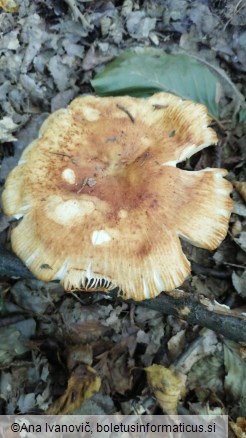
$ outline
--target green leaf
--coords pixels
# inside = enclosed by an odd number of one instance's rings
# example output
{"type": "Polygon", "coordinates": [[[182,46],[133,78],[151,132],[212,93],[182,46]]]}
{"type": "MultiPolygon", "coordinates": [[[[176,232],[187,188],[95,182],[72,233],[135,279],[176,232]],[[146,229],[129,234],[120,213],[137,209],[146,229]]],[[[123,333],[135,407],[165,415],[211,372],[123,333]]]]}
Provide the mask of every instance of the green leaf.
{"type": "Polygon", "coordinates": [[[244,122],[246,119],[246,109],[242,109],[239,113],[239,122],[244,122]]]}
{"type": "Polygon", "coordinates": [[[94,78],[91,83],[97,94],[101,96],[118,95],[127,95],[139,97],[146,97],[156,92],[163,91],[169,92],[179,96],[185,99],[189,99],[206,105],[210,114],[217,118],[219,114],[219,108],[216,99],[216,94],[219,84],[217,77],[206,66],[187,54],[167,54],[160,50],[147,48],[138,49],[137,51],[129,50],[125,51],[94,78]]]}
{"type": "Polygon", "coordinates": [[[223,365],[223,358],[221,352],[216,352],[213,356],[209,355],[210,356],[203,357],[196,363],[192,367],[188,375],[187,385],[190,389],[195,390],[199,401],[203,401],[207,399],[210,392],[213,392],[220,396],[223,394],[223,376],[224,372],[223,365]]]}
{"type": "Polygon", "coordinates": [[[237,415],[246,416],[246,363],[243,359],[240,354],[240,346],[231,341],[226,340],[224,344],[224,357],[225,369],[227,374],[225,378],[224,387],[230,394],[234,402],[237,407],[237,415]]]}

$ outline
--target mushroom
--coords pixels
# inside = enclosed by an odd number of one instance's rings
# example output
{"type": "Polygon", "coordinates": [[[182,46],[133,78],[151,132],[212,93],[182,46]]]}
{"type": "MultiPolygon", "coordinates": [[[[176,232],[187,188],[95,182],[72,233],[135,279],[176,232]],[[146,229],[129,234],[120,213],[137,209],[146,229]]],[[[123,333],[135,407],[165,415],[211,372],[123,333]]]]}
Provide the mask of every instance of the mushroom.
{"type": "Polygon", "coordinates": [[[230,195],[232,184],[223,178],[228,173],[223,169],[209,168],[195,172],[178,169],[176,165],[207,146],[217,143],[216,133],[209,125],[211,120],[204,106],[166,93],[158,93],[147,99],[142,99],[125,96],[101,98],[93,96],[78,97],[65,109],[61,109],[50,115],[41,127],[39,138],[33,141],[24,151],[17,167],[13,169],[6,181],[3,197],[3,206],[6,214],[20,220],[11,233],[12,248],[37,278],[45,281],[60,280],[65,290],[106,291],[119,287],[124,297],[139,300],[153,298],[162,291],[170,291],[181,285],[190,272],[190,265],[181,247],[180,238],[186,239],[194,245],[213,251],[226,236],[232,205],[230,195]]]}

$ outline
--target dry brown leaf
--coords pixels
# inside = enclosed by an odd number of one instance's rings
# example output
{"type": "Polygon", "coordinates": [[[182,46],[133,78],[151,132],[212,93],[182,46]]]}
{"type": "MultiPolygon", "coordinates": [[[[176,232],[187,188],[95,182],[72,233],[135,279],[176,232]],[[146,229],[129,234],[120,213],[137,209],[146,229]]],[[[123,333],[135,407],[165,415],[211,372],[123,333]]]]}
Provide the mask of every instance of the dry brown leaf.
{"type": "Polygon", "coordinates": [[[245,203],[246,201],[246,182],[234,181],[233,180],[233,184],[243,199],[245,203]]]}
{"type": "Polygon", "coordinates": [[[80,407],[81,403],[93,396],[93,394],[99,391],[101,386],[101,381],[100,377],[96,374],[95,370],[89,366],[79,365],[74,371],[71,375],[68,381],[68,385],[63,395],[56,400],[49,408],[47,411],[47,415],[64,415],[68,414],[76,409],[80,407]]]}
{"type": "Polygon", "coordinates": [[[82,364],[87,365],[92,365],[93,357],[93,350],[91,345],[89,344],[85,344],[87,345],[79,345],[69,346],[66,350],[67,364],[67,368],[69,372],[73,371],[76,367],[82,364]]]}
{"type": "Polygon", "coordinates": [[[7,12],[13,13],[18,11],[18,6],[15,1],[16,0],[0,0],[0,7],[1,7],[7,12]]]}
{"type": "Polygon", "coordinates": [[[236,421],[236,423],[232,422],[232,421],[229,423],[231,428],[236,436],[238,438],[246,438],[246,419],[242,417],[238,417],[236,421]]]}
{"type": "Polygon", "coordinates": [[[104,381],[103,383],[106,391],[112,393],[116,392],[123,395],[132,388],[132,375],[130,371],[129,362],[130,359],[129,354],[129,344],[134,342],[134,338],[130,336],[125,340],[120,343],[109,350],[98,356],[99,361],[96,367],[100,374],[104,375],[104,381]]]}
{"type": "Polygon", "coordinates": [[[173,360],[180,355],[180,351],[182,351],[185,345],[186,339],[186,330],[180,330],[174,335],[170,338],[167,345],[168,345],[168,350],[170,354],[170,358],[173,360]]]}
{"type": "Polygon", "coordinates": [[[177,414],[177,405],[179,400],[181,396],[185,394],[185,376],[174,371],[161,365],[155,365],[145,368],[147,375],[148,383],[161,407],[168,414],[173,415],[177,414]]]}
{"type": "Polygon", "coordinates": [[[70,324],[69,339],[74,343],[90,343],[97,340],[97,339],[102,338],[106,334],[110,333],[111,329],[110,327],[98,320],[93,319],[91,320],[81,321],[74,323],[70,324]]]}
{"type": "Polygon", "coordinates": [[[233,237],[239,236],[242,231],[242,223],[238,220],[237,220],[233,223],[231,231],[233,237]]]}

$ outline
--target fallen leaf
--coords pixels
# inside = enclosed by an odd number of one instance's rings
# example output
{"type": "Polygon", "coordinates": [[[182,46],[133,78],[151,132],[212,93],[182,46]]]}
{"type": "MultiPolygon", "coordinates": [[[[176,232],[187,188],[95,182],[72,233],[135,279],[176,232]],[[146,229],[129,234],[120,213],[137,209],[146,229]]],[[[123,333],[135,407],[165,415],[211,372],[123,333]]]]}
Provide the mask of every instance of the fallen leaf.
{"type": "Polygon", "coordinates": [[[98,356],[99,361],[96,367],[100,372],[100,374],[104,375],[104,380],[103,384],[107,391],[112,393],[116,392],[123,395],[132,388],[132,375],[130,371],[129,360],[130,362],[129,353],[129,349],[132,343],[135,350],[135,342],[134,336],[129,336],[127,339],[116,345],[114,347],[98,356]]]}
{"type": "Polygon", "coordinates": [[[242,297],[246,298],[246,271],[244,271],[244,272],[241,276],[237,275],[234,271],[232,274],[232,281],[233,285],[236,290],[242,297]]]}
{"type": "Polygon", "coordinates": [[[12,134],[12,132],[14,132],[17,130],[18,126],[19,125],[15,124],[11,118],[11,117],[4,116],[0,121],[0,141],[3,142],[8,142],[16,140],[16,139],[12,134]]]}
{"type": "Polygon", "coordinates": [[[1,7],[7,12],[13,13],[18,11],[18,5],[17,5],[15,0],[0,0],[0,7],[1,7]]]}
{"type": "Polygon", "coordinates": [[[144,369],[146,370],[148,383],[161,407],[168,414],[173,415],[177,414],[177,407],[180,397],[185,394],[185,376],[174,371],[161,365],[155,364],[144,369]]]}
{"type": "Polygon", "coordinates": [[[199,401],[205,402],[207,400],[210,393],[216,393],[217,396],[222,396],[223,392],[224,368],[223,354],[218,351],[214,354],[209,356],[202,357],[192,368],[188,375],[187,385],[190,390],[194,390],[197,396],[199,401]]]}
{"type": "Polygon", "coordinates": [[[236,343],[227,340],[224,344],[224,356],[225,370],[227,374],[225,378],[224,385],[225,388],[231,396],[234,403],[237,415],[246,415],[246,363],[241,356],[240,351],[240,347],[236,343]]]}
{"type": "Polygon", "coordinates": [[[236,423],[231,421],[229,424],[230,426],[237,438],[246,438],[246,419],[242,417],[238,417],[236,421],[236,423]]]}
{"type": "Polygon", "coordinates": [[[244,252],[245,250],[246,252],[246,231],[245,231],[241,232],[241,233],[239,238],[234,238],[234,239],[244,252]]]}
{"type": "Polygon", "coordinates": [[[36,327],[36,322],[32,319],[27,319],[17,323],[1,328],[0,358],[0,367],[5,366],[12,362],[14,358],[23,354],[30,349],[26,342],[30,337],[34,335],[36,327]]]}
{"type": "Polygon", "coordinates": [[[240,216],[246,217],[246,207],[245,205],[241,203],[242,204],[238,203],[235,203],[233,208],[232,212],[240,216]]]}
{"type": "Polygon", "coordinates": [[[111,335],[110,334],[112,330],[107,326],[98,320],[91,319],[91,320],[84,321],[75,323],[69,324],[70,329],[69,334],[69,340],[75,343],[81,342],[82,343],[90,343],[97,340],[97,339],[101,338],[107,334],[111,335]]]}
{"type": "Polygon", "coordinates": [[[242,109],[239,114],[239,122],[244,122],[246,119],[246,109],[242,109]]]}
{"type": "Polygon", "coordinates": [[[78,409],[82,402],[91,398],[94,394],[100,390],[101,384],[101,379],[97,374],[94,369],[89,366],[79,365],[73,372],[70,377],[68,381],[68,385],[66,389],[64,394],[60,397],[51,405],[47,411],[47,415],[64,415],[68,414],[76,409],[78,409]]]}
{"type": "Polygon", "coordinates": [[[184,374],[188,374],[188,373],[196,362],[208,355],[214,354],[217,348],[218,344],[218,340],[216,334],[211,330],[203,329],[200,336],[192,343],[185,353],[181,356],[181,360],[177,364],[179,371],[184,374]]]}
{"type": "Polygon", "coordinates": [[[197,415],[226,415],[226,410],[221,407],[215,406],[214,408],[213,406],[211,407],[208,402],[205,405],[204,402],[199,402],[195,403],[189,402],[190,411],[194,414],[197,415]]]}
{"type": "Polygon", "coordinates": [[[170,355],[173,360],[180,354],[180,351],[182,351],[185,345],[186,340],[185,336],[186,332],[185,330],[181,330],[178,332],[170,338],[167,344],[170,355]]]}
{"type": "Polygon", "coordinates": [[[135,51],[131,50],[127,50],[118,57],[101,72],[97,74],[91,83],[97,94],[101,96],[116,95],[129,95],[139,97],[145,97],[159,91],[166,91],[177,95],[185,99],[191,99],[197,102],[205,104],[212,115],[218,118],[219,112],[218,102],[216,100],[216,91],[219,81],[216,76],[209,70],[207,66],[190,56],[185,54],[168,54],[159,49],[147,48],[136,48],[135,51]]]}
{"type": "Polygon", "coordinates": [[[246,203],[246,182],[237,181],[233,181],[233,185],[234,185],[241,196],[246,203]]]}
{"type": "Polygon", "coordinates": [[[21,394],[18,400],[17,404],[20,413],[25,413],[35,407],[35,393],[30,393],[26,394],[21,394]]]}
{"type": "Polygon", "coordinates": [[[146,16],[145,12],[142,9],[141,11],[137,11],[131,12],[127,18],[127,22],[126,26],[129,33],[132,37],[133,38],[139,40],[144,38],[148,38],[151,30],[155,29],[156,22],[156,18],[151,18],[146,16]]]}
{"type": "Polygon", "coordinates": [[[90,344],[82,345],[78,344],[80,345],[69,346],[66,351],[67,361],[67,367],[69,371],[71,371],[76,368],[79,364],[91,365],[93,360],[93,352],[92,347],[90,344]]]}

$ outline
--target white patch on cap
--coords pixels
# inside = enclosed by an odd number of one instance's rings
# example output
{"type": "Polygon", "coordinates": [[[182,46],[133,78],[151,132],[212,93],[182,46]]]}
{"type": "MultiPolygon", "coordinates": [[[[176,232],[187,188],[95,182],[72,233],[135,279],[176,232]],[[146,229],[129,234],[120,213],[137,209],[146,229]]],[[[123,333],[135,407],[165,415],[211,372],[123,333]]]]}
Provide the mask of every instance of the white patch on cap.
{"type": "Polygon", "coordinates": [[[128,216],[128,212],[126,210],[122,209],[121,209],[118,214],[118,217],[121,219],[123,219],[127,217],[128,216]]]}
{"type": "MultiPolygon", "coordinates": [[[[215,178],[219,180],[221,180],[223,176],[226,176],[228,172],[226,171],[228,170],[223,169],[219,169],[219,170],[215,168],[214,169],[212,168],[209,169],[208,167],[208,171],[210,170],[210,171],[215,173],[215,178]]],[[[206,170],[207,170],[207,169],[203,169],[206,170]]]]}
{"type": "Polygon", "coordinates": [[[150,144],[150,139],[147,137],[142,137],[141,140],[142,145],[147,146],[151,145],[150,144]]]}
{"type": "Polygon", "coordinates": [[[154,282],[158,290],[159,291],[163,291],[164,289],[164,283],[160,276],[159,272],[155,269],[153,271],[153,276],[154,282]]]}
{"type": "MultiPolygon", "coordinates": [[[[173,281],[173,284],[176,285],[180,284],[179,278],[177,272],[178,271],[175,271],[171,272],[171,277],[173,281]]],[[[174,286],[173,288],[175,288],[174,286]]]]}
{"type": "Polygon", "coordinates": [[[76,180],[76,176],[74,171],[72,169],[68,168],[64,169],[62,173],[62,177],[66,182],[70,184],[74,184],[76,180]]]}
{"type": "Polygon", "coordinates": [[[162,166],[165,166],[176,167],[176,165],[178,161],[176,161],[172,160],[174,161],[170,161],[163,163],[162,162],[162,166]]]}
{"type": "Polygon", "coordinates": [[[67,271],[68,265],[68,261],[66,260],[62,265],[61,267],[54,277],[54,280],[62,280],[64,277],[67,271]]]}
{"type": "MultiPolygon", "coordinates": [[[[203,168],[201,172],[209,172],[218,173],[218,169],[216,168],[210,168],[208,167],[204,169],[203,168]]],[[[220,171],[219,169],[219,178],[221,178],[220,171]]],[[[217,175],[214,176],[217,177],[217,175]]]]}
{"type": "Polygon", "coordinates": [[[186,147],[181,153],[178,162],[183,161],[188,158],[192,156],[192,155],[200,150],[198,146],[197,148],[195,144],[193,144],[191,145],[186,147]]]}
{"type": "Polygon", "coordinates": [[[82,108],[83,113],[85,117],[88,121],[94,121],[98,120],[100,116],[100,112],[94,108],[87,106],[86,106],[82,108]]]}
{"type": "Polygon", "coordinates": [[[94,278],[93,273],[92,266],[92,262],[90,262],[87,267],[86,272],[86,277],[89,281],[91,278],[94,278]]]}
{"type": "MultiPolygon", "coordinates": [[[[187,269],[186,269],[184,264],[181,264],[180,268],[179,268],[181,273],[185,279],[189,274],[189,270],[187,273],[187,269]]],[[[188,265],[190,268],[190,263],[187,259],[188,265]]]]}
{"type": "Polygon", "coordinates": [[[54,212],[54,215],[57,221],[61,223],[66,224],[73,220],[75,218],[81,215],[81,207],[78,201],[76,200],[69,200],[57,206],[54,212]]]}
{"type": "Polygon", "coordinates": [[[144,298],[146,299],[150,298],[150,291],[148,286],[145,280],[146,279],[141,280],[143,281],[143,290],[144,298]]]}
{"type": "Polygon", "coordinates": [[[27,205],[23,205],[21,208],[21,210],[25,211],[30,209],[31,207],[31,205],[29,204],[25,204],[27,205]]]}
{"type": "Polygon", "coordinates": [[[18,220],[19,219],[23,217],[28,211],[29,210],[31,209],[31,205],[27,204],[25,205],[24,205],[19,209],[19,213],[17,213],[14,215],[13,216],[14,218],[18,220]]]}
{"type": "Polygon", "coordinates": [[[18,213],[12,216],[14,217],[14,218],[18,220],[22,218],[24,216],[23,212],[22,214],[18,213]]]}
{"type": "Polygon", "coordinates": [[[188,237],[182,232],[178,230],[177,229],[177,233],[179,237],[186,241],[190,241],[190,238],[188,237]]]}
{"type": "Polygon", "coordinates": [[[75,221],[82,222],[83,217],[92,213],[95,209],[95,205],[92,201],[86,200],[79,200],[73,199],[66,201],[62,201],[62,198],[57,196],[51,196],[48,202],[46,209],[46,213],[49,218],[62,225],[67,226],[73,226],[75,221]]]}
{"type": "Polygon", "coordinates": [[[25,261],[26,266],[28,266],[32,264],[37,256],[37,255],[39,251],[39,249],[36,249],[25,261]]]}
{"type": "Polygon", "coordinates": [[[216,209],[215,212],[224,217],[227,218],[230,216],[230,211],[228,211],[224,209],[216,209]]]}
{"type": "Polygon", "coordinates": [[[229,196],[227,195],[229,195],[229,191],[227,189],[217,188],[216,187],[215,192],[221,195],[229,196]]]}
{"type": "Polygon", "coordinates": [[[111,240],[111,236],[104,230],[100,230],[98,231],[93,231],[91,238],[91,240],[93,245],[100,245],[104,243],[109,242],[111,240]]]}
{"type": "Polygon", "coordinates": [[[18,166],[26,163],[27,161],[23,159],[20,159],[18,162],[18,166]]]}

